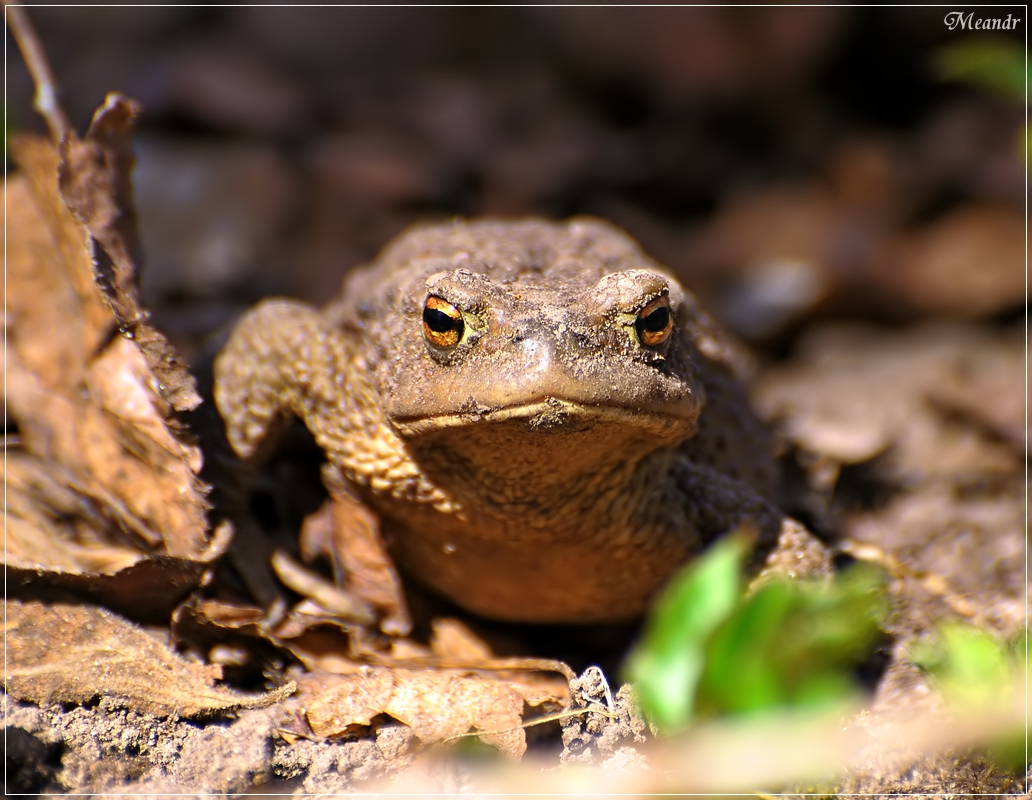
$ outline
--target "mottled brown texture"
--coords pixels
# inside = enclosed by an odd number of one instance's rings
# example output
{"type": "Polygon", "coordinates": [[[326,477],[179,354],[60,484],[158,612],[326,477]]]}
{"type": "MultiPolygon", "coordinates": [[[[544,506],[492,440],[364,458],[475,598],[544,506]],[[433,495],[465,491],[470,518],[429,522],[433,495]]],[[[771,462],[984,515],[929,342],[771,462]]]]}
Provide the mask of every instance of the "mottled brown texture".
{"type": "Polygon", "coordinates": [[[216,398],[232,444],[243,457],[251,456],[271,426],[287,411],[301,417],[355,492],[381,514],[387,543],[402,569],[463,606],[486,616],[521,621],[593,621],[640,615],[657,586],[707,542],[747,519],[757,522],[764,542],[774,543],[782,516],[762,497],[772,484],[772,440],[749,409],[740,381],[744,368],[734,346],[667,271],[646,256],[632,239],[605,222],[579,217],[566,223],[477,221],[417,228],[393,241],[374,264],[351,275],[341,298],[321,312],[291,300],[268,300],[244,317],[216,362],[216,398]],[[436,347],[423,334],[422,312],[428,296],[439,297],[462,313],[463,333],[453,348],[436,347]],[[639,342],[638,313],[660,298],[668,298],[675,327],[669,340],[650,348],[639,342]]]}
{"type": "Polygon", "coordinates": [[[317,513],[307,517],[298,536],[302,559],[309,564],[322,554],[332,563],[335,581],[338,586],[346,585],[349,593],[381,611],[382,615],[380,626],[383,631],[392,635],[408,633],[412,628],[397,572],[386,551],[380,529],[378,516],[350,493],[337,476],[337,469],[329,467],[322,474],[331,497],[317,513]]]}
{"type": "Polygon", "coordinates": [[[527,745],[523,723],[524,705],[537,706],[539,717],[541,706],[553,711],[561,707],[567,696],[566,679],[553,674],[548,678],[531,674],[497,674],[472,670],[386,668],[369,666],[346,676],[319,672],[299,678],[300,692],[308,721],[315,736],[332,738],[372,725],[375,718],[385,714],[409,727],[420,741],[427,744],[463,737],[472,730],[486,743],[511,756],[522,757],[527,745]]]}
{"type": "Polygon", "coordinates": [[[61,200],[86,234],[83,243],[89,255],[94,284],[125,337],[134,341],[156,379],[157,389],[162,399],[178,411],[192,410],[201,402],[192,377],[165,336],[148,323],[149,313],[140,302],[138,284],[141,260],[130,176],[134,160],[131,148],[131,139],[140,111],[139,103],[117,92],[110,92],[95,113],[84,140],[72,132],[61,141],[57,177],[61,200]]]}
{"type": "Polygon", "coordinates": [[[3,470],[8,488],[4,563],[9,591],[25,597],[84,595],[140,619],[166,615],[225,550],[231,532],[209,532],[205,486],[199,478],[203,454],[172,409],[190,407],[193,382],[182,369],[176,379],[172,351],[147,349],[161,338],[141,321],[133,327],[114,313],[113,300],[105,291],[134,292],[126,144],[129,107],[117,102],[96,116],[98,140],[78,141],[86,150],[78,150],[67,140],[61,153],[41,137],[22,134],[11,139],[11,153],[19,169],[8,182],[10,223],[7,228],[8,279],[5,364],[9,459],[3,470]],[[95,240],[102,232],[125,256],[120,286],[96,283],[95,240]],[[95,146],[107,154],[111,163],[84,155],[95,146]]]}
{"type": "Polygon", "coordinates": [[[10,696],[44,705],[52,703],[81,703],[96,697],[116,698],[131,708],[152,714],[203,717],[238,709],[270,706],[288,696],[294,689],[292,683],[258,696],[241,694],[214,684],[221,675],[220,668],[185,660],[154,636],[106,610],[91,606],[10,601],[5,606],[4,635],[7,643],[4,688],[10,696]]]}

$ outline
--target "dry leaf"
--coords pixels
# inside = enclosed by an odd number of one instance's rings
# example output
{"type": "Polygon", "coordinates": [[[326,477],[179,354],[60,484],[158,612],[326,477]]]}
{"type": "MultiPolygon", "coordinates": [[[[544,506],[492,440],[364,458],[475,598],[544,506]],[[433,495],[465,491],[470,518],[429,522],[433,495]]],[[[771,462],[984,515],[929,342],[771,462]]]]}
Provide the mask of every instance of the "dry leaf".
{"type": "Polygon", "coordinates": [[[523,685],[520,680],[460,670],[418,670],[368,667],[350,675],[316,674],[300,679],[300,692],[305,701],[309,723],[316,736],[329,737],[342,735],[357,727],[370,725],[375,716],[385,714],[408,726],[424,744],[439,742],[474,731],[487,743],[514,757],[522,756],[527,746],[521,719],[525,704],[560,707],[567,699],[566,682],[554,680],[553,692],[549,695],[523,685]]]}
{"type": "Polygon", "coordinates": [[[445,659],[461,659],[471,661],[489,661],[494,657],[490,647],[470,630],[465,624],[454,618],[438,618],[431,623],[432,633],[430,643],[430,650],[435,656],[445,659]]]}
{"type": "Polygon", "coordinates": [[[12,137],[11,144],[22,170],[7,180],[7,342],[18,353],[26,368],[35,373],[43,384],[55,390],[72,391],[81,384],[88,359],[98,350],[116,325],[92,282],[90,258],[84,246],[84,235],[57,194],[56,179],[57,158],[52,148],[41,139],[12,137]]]}
{"type": "Polygon", "coordinates": [[[1019,210],[1003,207],[968,205],[953,212],[918,232],[899,237],[888,243],[873,276],[880,290],[895,303],[923,314],[975,319],[1019,307],[1026,299],[1024,263],[1027,243],[1025,217],[1019,210]]]}
{"type": "Polygon", "coordinates": [[[321,556],[326,557],[333,566],[335,581],[342,590],[378,609],[383,614],[379,628],[389,635],[406,635],[412,628],[400,579],[380,533],[378,516],[350,494],[333,467],[323,469],[323,479],[331,497],[318,511],[307,518],[302,528],[299,541],[302,558],[309,563],[321,556]]]}
{"type": "Polygon", "coordinates": [[[241,642],[261,642],[295,658],[308,668],[344,674],[360,669],[364,662],[352,657],[351,633],[338,618],[324,611],[321,616],[305,600],[285,615],[274,608],[268,611],[256,606],[193,597],[175,609],[172,618],[173,634],[178,641],[188,641],[203,648],[227,641],[241,642]]]}
{"type": "MultiPolygon", "coordinates": [[[[273,638],[310,671],[319,671],[344,675],[353,673],[366,666],[366,662],[353,655],[353,644],[351,632],[345,630],[333,623],[317,623],[310,617],[303,621],[304,627],[301,632],[288,638],[277,636],[273,638]]],[[[289,618],[280,629],[288,629],[297,623],[289,618]]]]}
{"type": "MultiPolygon", "coordinates": [[[[393,639],[390,654],[369,647],[370,642],[352,637],[350,658],[343,658],[341,647],[333,648],[331,639],[324,654],[307,651],[302,659],[313,673],[298,679],[312,733],[322,737],[340,736],[355,728],[371,725],[373,718],[383,713],[405,724],[425,744],[439,742],[475,731],[483,741],[516,758],[525,752],[526,740],[521,721],[526,706],[552,711],[567,705],[573,672],[561,662],[544,659],[494,657],[489,647],[457,620],[441,619],[434,621],[430,648],[406,639],[393,639]]],[[[304,644],[313,648],[311,637],[304,644]]],[[[283,642],[293,647],[301,642],[283,642]]],[[[309,629],[306,638],[317,633],[309,629]]]]}
{"type": "Polygon", "coordinates": [[[458,620],[436,619],[430,648],[406,639],[390,640],[390,653],[375,648],[384,644],[363,637],[361,628],[346,630],[336,623],[309,618],[300,629],[296,609],[282,622],[266,618],[260,608],[209,600],[193,600],[177,609],[174,619],[175,634],[208,645],[235,635],[259,638],[295,656],[309,672],[296,676],[312,733],[319,737],[336,737],[370,725],[375,717],[385,714],[409,726],[423,743],[434,743],[475,730],[484,741],[509,754],[519,757],[526,747],[521,718],[526,706],[552,711],[565,706],[569,699],[569,681],[575,676],[565,664],[545,659],[499,658],[458,620]]]}
{"type": "Polygon", "coordinates": [[[103,105],[96,111],[85,139],[80,140],[74,133],[62,140],[59,173],[60,194],[71,213],[88,232],[86,243],[93,267],[93,275],[105,303],[114,314],[121,331],[136,342],[157,382],[162,398],[178,410],[191,410],[201,402],[193,380],[163,335],[145,322],[148,316],[139,299],[137,281],[141,260],[136,230],[130,175],[132,166],[131,138],[140,109],[134,101],[116,92],[108,93],[103,105]]]}
{"type": "Polygon", "coordinates": [[[7,353],[9,410],[17,421],[27,450],[49,465],[60,465],[75,478],[74,488],[94,500],[109,523],[134,535],[137,545],[178,557],[194,556],[207,545],[206,503],[194,468],[200,469],[200,450],[173,439],[151,401],[154,396],[142,357],[130,343],[118,338],[86,369],[92,397],[49,390],[18,361],[17,344],[7,353]]]}
{"type": "Polygon", "coordinates": [[[38,703],[81,703],[97,696],[118,698],[134,709],[158,715],[176,714],[186,717],[207,716],[236,709],[270,706],[288,696],[296,688],[291,683],[267,694],[250,696],[213,686],[221,669],[186,661],[153,636],[108,611],[87,606],[10,601],[6,603],[5,635],[8,647],[4,689],[12,696],[38,703]]]}
{"type": "Polygon", "coordinates": [[[97,508],[98,504],[79,488],[75,479],[58,465],[44,463],[26,454],[9,453],[4,473],[7,484],[5,572],[8,596],[43,599],[55,598],[65,594],[88,598],[141,621],[164,621],[177,603],[203,580],[205,575],[228,548],[232,535],[230,527],[224,523],[215,530],[206,548],[188,559],[159,555],[149,556],[111,537],[115,532],[97,508]]]}
{"type": "Polygon", "coordinates": [[[73,488],[76,480],[59,466],[47,467],[37,459],[22,453],[11,452],[2,468],[8,492],[6,510],[6,550],[8,566],[20,564],[28,568],[44,564],[60,572],[75,573],[83,569],[94,572],[115,572],[139,562],[142,554],[124,545],[114,544],[94,532],[104,529],[104,520],[93,501],[73,488]]]}
{"type": "Polygon", "coordinates": [[[278,550],[272,554],[271,563],[273,569],[284,585],[301,595],[313,606],[317,614],[321,611],[327,616],[338,617],[342,620],[365,625],[373,624],[376,618],[371,609],[363,602],[317,574],[296,563],[286,552],[278,550]]]}
{"type": "MultiPolygon", "coordinates": [[[[996,336],[957,325],[928,325],[900,333],[863,326],[841,325],[816,329],[803,339],[800,355],[791,366],[769,371],[758,383],[755,394],[757,405],[768,418],[779,419],[786,436],[802,449],[844,465],[865,462],[885,452],[893,470],[908,482],[939,476],[1016,470],[1019,464],[1012,448],[986,436],[981,426],[952,424],[927,401],[931,394],[942,396],[951,386],[967,384],[973,366],[990,359],[1010,360],[1021,351],[1009,336],[996,336]]],[[[1010,381],[1009,394],[1023,394],[1019,369],[994,371],[995,390],[1010,381]]]]}
{"type": "Polygon", "coordinates": [[[174,611],[172,620],[173,632],[176,638],[181,638],[181,627],[211,626],[224,631],[240,631],[249,632],[257,636],[259,631],[268,621],[264,611],[258,607],[223,601],[193,597],[174,611]]]}
{"type": "Polygon", "coordinates": [[[132,613],[141,575],[153,583],[144,590],[148,610],[169,610],[225,550],[229,529],[209,542],[199,448],[188,439],[171,409],[195,406],[192,381],[168,349],[151,345],[158,340],[146,328],[135,286],[137,260],[128,174],[128,141],[134,109],[124,98],[109,97],[85,142],[71,136],[63,144],[64,161],[46,139],[30,136],[13,137],[10,150],[21,171],[7,182],[13,224],[7,227],[8,276],[6,365],[9,413],[17,425],[24,451],[8,469],[6,569],[14,589],[44,590],[48,580],[57,588],[80,591],[132,613]],[[143,557],[162,560],[144,566],[143,557]]]}

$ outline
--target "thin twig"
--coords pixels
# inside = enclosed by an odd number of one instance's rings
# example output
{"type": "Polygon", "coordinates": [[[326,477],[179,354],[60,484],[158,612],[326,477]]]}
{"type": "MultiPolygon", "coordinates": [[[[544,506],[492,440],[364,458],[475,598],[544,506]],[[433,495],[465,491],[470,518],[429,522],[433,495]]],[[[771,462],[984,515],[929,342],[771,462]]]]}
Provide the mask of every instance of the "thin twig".
{"type": "Polygon", "coordinates": [[[34,107],[45,119],[55,144],[60,144],[71,128],[70,121],[58,102],[56,83],[41,43],[24,8],[20,6],[6,6],[6,21],[22,54],[36,87],[34,107]]]}
{"type": "Polygon", "coordinates": [[[501,729],[491,730],[478,730],[453,735],[441,740],[440,744],[446,744],[461,739],[510,733],[521,728],[525,729],[530,727],[589,713],[597,713],[611,719],[617,719],[618,715],[600,706],[596,705],[591,707],[564,710],[544,715],[527,720],[523,720],[519,725],[501,729]]]}

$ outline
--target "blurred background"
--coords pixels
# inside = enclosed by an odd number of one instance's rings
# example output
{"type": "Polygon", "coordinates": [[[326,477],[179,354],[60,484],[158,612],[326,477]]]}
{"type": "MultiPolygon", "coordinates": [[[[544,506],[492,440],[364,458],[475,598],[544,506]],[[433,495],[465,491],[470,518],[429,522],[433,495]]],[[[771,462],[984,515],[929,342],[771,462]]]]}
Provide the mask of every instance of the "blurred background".
{"type": "MultiPolygon", "coordinates": [[[[334,294],[347,270],[372,258],[391,237],[413,222],[462,215],[599,215],[623,226],[683,280],[728,327],[772,357],[814,319],[845,316],[894,323],[932,317],[1006,324],[1023,314],[1025,243],[1024,96],[1004,74],[1016,52],[1024,65],[1024,27],[990,34],[947,28],[940,8],[336,8],[34,7],[29,11],[52,62],[66,107],[80,133],[108,90],[121,90],[143,103],[134,182],[145,255],[144,290],[157,323],[191,359],[255,299],[279,292],[322,304],[334,294]]],[[[11,39],[7,46],[8,131],[45,129],[31,107],[32,85],[11,39]]]]}

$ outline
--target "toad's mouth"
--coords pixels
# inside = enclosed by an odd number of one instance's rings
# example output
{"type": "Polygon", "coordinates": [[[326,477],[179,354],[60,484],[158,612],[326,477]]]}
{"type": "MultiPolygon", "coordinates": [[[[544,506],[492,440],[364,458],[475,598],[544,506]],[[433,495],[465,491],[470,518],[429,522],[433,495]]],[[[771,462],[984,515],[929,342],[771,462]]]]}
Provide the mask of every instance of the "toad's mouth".
{"type": "Polygon", "coordinates": [[[414,438],[452,429],[469,428],[503,423],[518,424],[529,433],[552,434],[574,433],[600,426],[616,426],[627,430],[636,429],[646,435],[661,440],[676,440],[691,437],[696,431],[696,416],[688,417],[657,410],[634,409],[615,405],[587,404],[547,397],[542,400],[491,409],[471,409],[448,414],[392,419],[393,426],[404,438],[414,438]]]}

